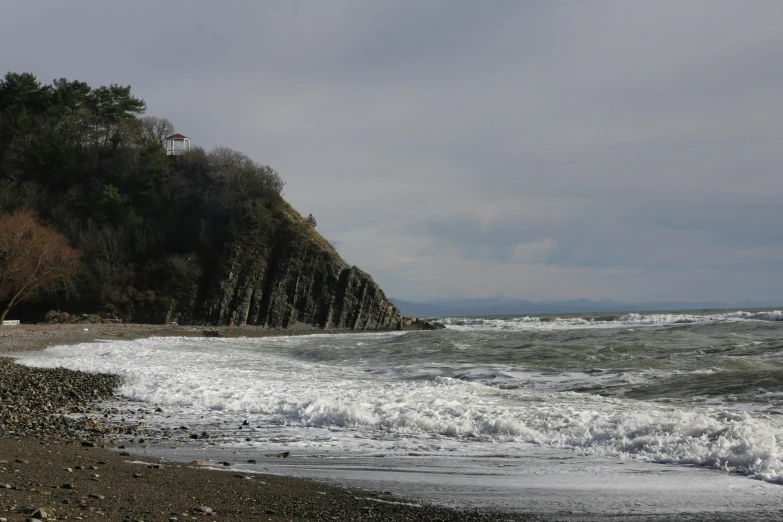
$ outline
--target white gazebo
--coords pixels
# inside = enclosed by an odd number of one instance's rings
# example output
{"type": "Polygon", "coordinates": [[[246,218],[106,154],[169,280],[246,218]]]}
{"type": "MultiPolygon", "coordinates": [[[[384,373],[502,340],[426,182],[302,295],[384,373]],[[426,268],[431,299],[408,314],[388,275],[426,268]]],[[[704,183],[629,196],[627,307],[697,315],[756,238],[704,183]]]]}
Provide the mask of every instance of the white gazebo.
{"type": "Polygon", "coordinates": [[[178,133],[177,134],[173,134],[165,138],[165,143],[167,155],[180,155],[190,151],[190,138],[178,133]]]}

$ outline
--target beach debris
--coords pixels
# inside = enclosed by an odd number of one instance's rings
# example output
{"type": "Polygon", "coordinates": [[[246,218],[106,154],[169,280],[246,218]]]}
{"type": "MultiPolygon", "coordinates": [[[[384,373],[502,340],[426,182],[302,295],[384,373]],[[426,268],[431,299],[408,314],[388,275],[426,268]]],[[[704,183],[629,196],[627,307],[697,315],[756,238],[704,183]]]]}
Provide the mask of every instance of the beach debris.
{"type": "Polygon", "coordinates": [[[287,451],[275,454],[267,454],[264,456],[271,457],[282,458],[286,458],[290,457],[291,453],[288,451],[287,451]]]}
{"type": "Polygon", "coordinates": [[[48,508],[40,507],[23,506],[17,511],[20,513],[32,515],[26,519],[27,521],[46,520],[53,517],[53,510],[48,508]]]}

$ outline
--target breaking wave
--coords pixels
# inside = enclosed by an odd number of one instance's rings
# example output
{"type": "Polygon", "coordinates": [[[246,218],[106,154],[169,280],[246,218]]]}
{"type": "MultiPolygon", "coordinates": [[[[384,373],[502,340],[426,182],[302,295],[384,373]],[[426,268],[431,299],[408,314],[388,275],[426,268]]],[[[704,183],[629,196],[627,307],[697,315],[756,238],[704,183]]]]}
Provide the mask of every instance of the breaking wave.
{"type": "Polygon", "coordinates": [[[614,328],[642,326],[659,326],[683,324],[712,323],[734,321],[783,321],[783,311],[776,311],[750,312],[740,311],[702,315],[678,313],[661,313],[651,314],[631,313],[613,316],[557,317],[526,316],[515,318],[445,318],[440,321],[448,328],[458,330],[474,330],[489,329],[512,330],[528,330],[537,329],[546,330],[580,328],[614,328]]]}

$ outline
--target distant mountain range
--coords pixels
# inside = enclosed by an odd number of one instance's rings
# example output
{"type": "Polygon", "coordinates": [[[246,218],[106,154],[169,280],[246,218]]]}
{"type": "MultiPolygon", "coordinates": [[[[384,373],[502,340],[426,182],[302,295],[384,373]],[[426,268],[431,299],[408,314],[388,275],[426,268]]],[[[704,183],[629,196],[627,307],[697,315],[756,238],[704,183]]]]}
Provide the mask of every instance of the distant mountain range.
{"type": "Polygon", "coordinates": [[[558,301],[543,301],[535,302],[501,296],[496,297],[464,299],[434,300],[423,302],[413,302],[391,299],[392,303],[406,316],[423,317],[484,316],[505,315],[517,315],[569,313],[681,310],[770,308],[783,306],[783,301],[745,301],[733,303],[715,301],[697,302],[679,302],[675,301],[630,303],[603,299],[596,301],[585,299],[558,301]]]}

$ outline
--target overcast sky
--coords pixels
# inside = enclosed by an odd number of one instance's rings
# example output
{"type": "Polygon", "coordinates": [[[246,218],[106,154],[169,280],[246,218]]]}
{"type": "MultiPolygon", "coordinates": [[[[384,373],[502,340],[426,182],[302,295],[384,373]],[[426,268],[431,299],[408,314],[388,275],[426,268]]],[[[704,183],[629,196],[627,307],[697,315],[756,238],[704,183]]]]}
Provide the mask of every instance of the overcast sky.
{"type": "Polygon", "coordinates": [[[372,274],[390,296],[410,300],[498,295],[529,299],[611,298],[629,301],[783,299],[783,2],[776,0],[535,1],[387,0],[84,1],[0,0],[0,71],[31,72],[46,84],[62,76],[96,85],[125,84],[148,103],[148,114],[167,118],[197,146],[229,146],[277,169],[286,182],[285,197],[299,212],[316,216],[320,233],[337,244],[342,257],[372,274]]]}

